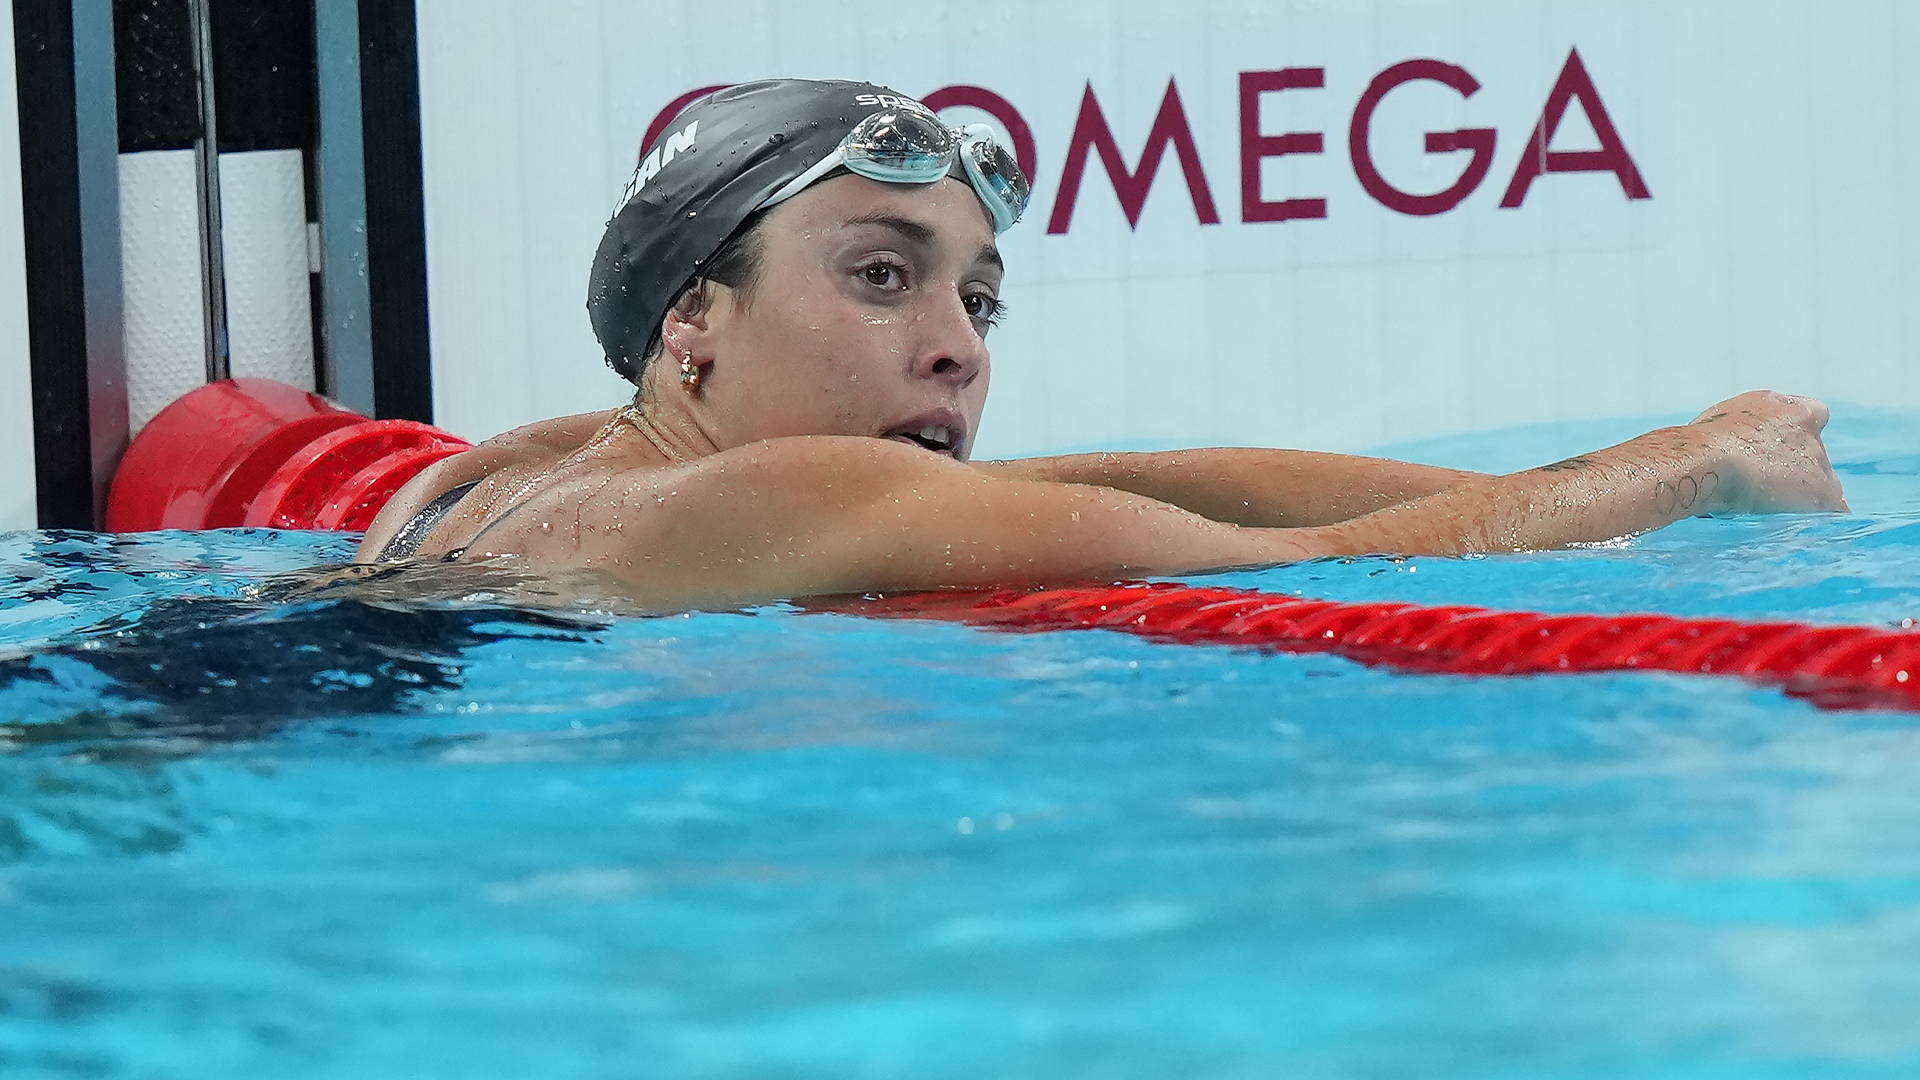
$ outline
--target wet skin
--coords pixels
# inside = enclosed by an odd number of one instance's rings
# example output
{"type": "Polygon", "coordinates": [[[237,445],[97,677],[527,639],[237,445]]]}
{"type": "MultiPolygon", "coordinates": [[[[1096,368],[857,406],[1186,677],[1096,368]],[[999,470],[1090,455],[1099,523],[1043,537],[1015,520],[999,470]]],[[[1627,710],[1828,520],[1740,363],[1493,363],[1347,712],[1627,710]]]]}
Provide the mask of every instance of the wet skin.
{"type": "Polygon", "coordinates": [[[514,431],[429,469],[395,497],[369,531],[359,558],[368,562],[411,515],[438,494],[467,481],[482,481],[427,538],[420,554],[515,558],[537,572],[587,568],[614,576],[652,607],[675,609],[874,590],[1105,580],[1362,553],[1446,554],[1555,547],[1651,529],[1692,514],[1846,508],[1820,438],[1827,411],[1818,401],[1759,392],[1739,396],[1686,424],[1536,470],[1496,477],[1374,459],[1281,450],[1234,449],[969,462],[990,379],[988,339],[1003,271],[984,210],[964,183],[895,186],[846,175],[814,186],[768,214],[760,279],[745,292],[714,285],[708,303],[679,305],[662,326],[663,355],[647,369],[636,409],[563,418],[514,431]],[[682,388],[682,358],[703,375],[697,393],[682,388]]]}

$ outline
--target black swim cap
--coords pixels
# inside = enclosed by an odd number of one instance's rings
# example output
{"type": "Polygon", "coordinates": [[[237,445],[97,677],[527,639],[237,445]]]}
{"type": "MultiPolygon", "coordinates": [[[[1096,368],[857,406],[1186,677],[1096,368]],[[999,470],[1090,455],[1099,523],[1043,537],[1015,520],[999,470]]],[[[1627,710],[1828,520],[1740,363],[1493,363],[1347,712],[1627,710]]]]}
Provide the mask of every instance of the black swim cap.
{"type": "Polygon", "coordinates": [[[877,96],[912,102],[889,89],[865,83],[782,79],[741,84],[704,97],[675,118],[646,150],[598,249],[592,271],[587,305],[593,327],[614,370],[634,382],[671,304],[740,225],[774,193],[832,153],[853,127],[875,110],[877,96]]]}

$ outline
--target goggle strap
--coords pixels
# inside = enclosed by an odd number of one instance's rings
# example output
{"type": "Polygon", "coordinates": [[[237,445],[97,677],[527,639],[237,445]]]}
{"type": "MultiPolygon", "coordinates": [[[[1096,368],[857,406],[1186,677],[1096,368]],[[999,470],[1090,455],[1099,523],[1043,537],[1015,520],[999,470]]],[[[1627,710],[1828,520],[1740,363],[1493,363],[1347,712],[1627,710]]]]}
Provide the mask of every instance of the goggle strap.
{"type": "Polygon", "coordinates": [[[998,193],[981,175],[978,167],[970,154],[963,153],[964,166],[970,186],[987,207],[992,220],[993,230],[996,235],[1003,233],[1011,226],[1012,222],[1008,220],[1008,211],[998,193]]]}
{"type": "Polygon", "coordinates": [[[844,142],[824,158],[777,190],[761,204],[760,209],[772,207],[798,194],[836,168],[845,163],[846,158],[844,142]]]}

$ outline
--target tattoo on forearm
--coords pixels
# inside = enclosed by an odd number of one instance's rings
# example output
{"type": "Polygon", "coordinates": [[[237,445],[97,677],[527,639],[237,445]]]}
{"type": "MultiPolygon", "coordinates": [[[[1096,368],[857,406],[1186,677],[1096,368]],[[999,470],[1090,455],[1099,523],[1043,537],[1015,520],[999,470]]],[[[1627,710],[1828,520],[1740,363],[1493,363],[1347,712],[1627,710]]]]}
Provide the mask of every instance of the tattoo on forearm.
{"type": "Polygon", "coordinates": [[[1595,464],[1592,458],[1583,455],[1573,457],[1539,467],[1538,471],[1545,472],[1570,471],[1590,467],[1595,464]]]}
{"type": "Polygon", "coordinates": [[[1706,471],[1698,477],[1687,475],[1674,482],[1658,481],[1655,492],[1656,510],[1662,515],[1693,510],[1697,506],[1704,506],[1717,489],[1719,480],[1716,472],[1706,471]]]}

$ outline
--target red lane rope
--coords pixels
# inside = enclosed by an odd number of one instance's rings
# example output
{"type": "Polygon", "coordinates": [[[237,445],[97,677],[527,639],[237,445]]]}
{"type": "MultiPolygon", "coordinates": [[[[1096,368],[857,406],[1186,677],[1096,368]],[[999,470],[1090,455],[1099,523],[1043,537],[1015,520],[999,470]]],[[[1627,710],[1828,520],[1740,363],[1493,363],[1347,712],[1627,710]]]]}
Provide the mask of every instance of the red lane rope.
{"type": "MultiPolygon", "coordinates": [[[[935,593],[873,598],[837,608],[868,615],[947,620],[1011,630],[1110,629],[1168,642],[1249,646],[1293,652],[1332,652],[1364,663],[1412,672],[1493,675],[1626,671],[1732,675],[1777,686],[1826,706],[1920,711],[1920,633],[1651,615],[1558,615],[1391,603],[1349,604],[1222,588],[1135,583],[1091,588],[935,593]]],[[[422,423],[368,420],[308,392],[262,379],[229,379],[189,392],[155,417],[129,447],[115,480],[106,520],[113,531],[246,525],[297,528],[364,529],[393,492],[431,463],[467,447],[464,441],[422,423]]]]}
{"type": "Polygon", "coordinates": [[[1920,712],[1920,634],[1863,627],[1690,618],[1661,615],[1551,615],[1458,606],[1437,607],[1395,603],[1343,603],[1242,590],[1171,584],[1128,583],[1102,587],[931,593],[870,597],[839,609],[868,616],[942,620],[1013,631],[1107,629],[1170,643],[1248,646],[1288,652],[1330,652],[1370,665],[1417,673],[1508,675],[1648,671],[1734,676],[1775,686],[1829,708],[1884,708],[1920,712]]]}

